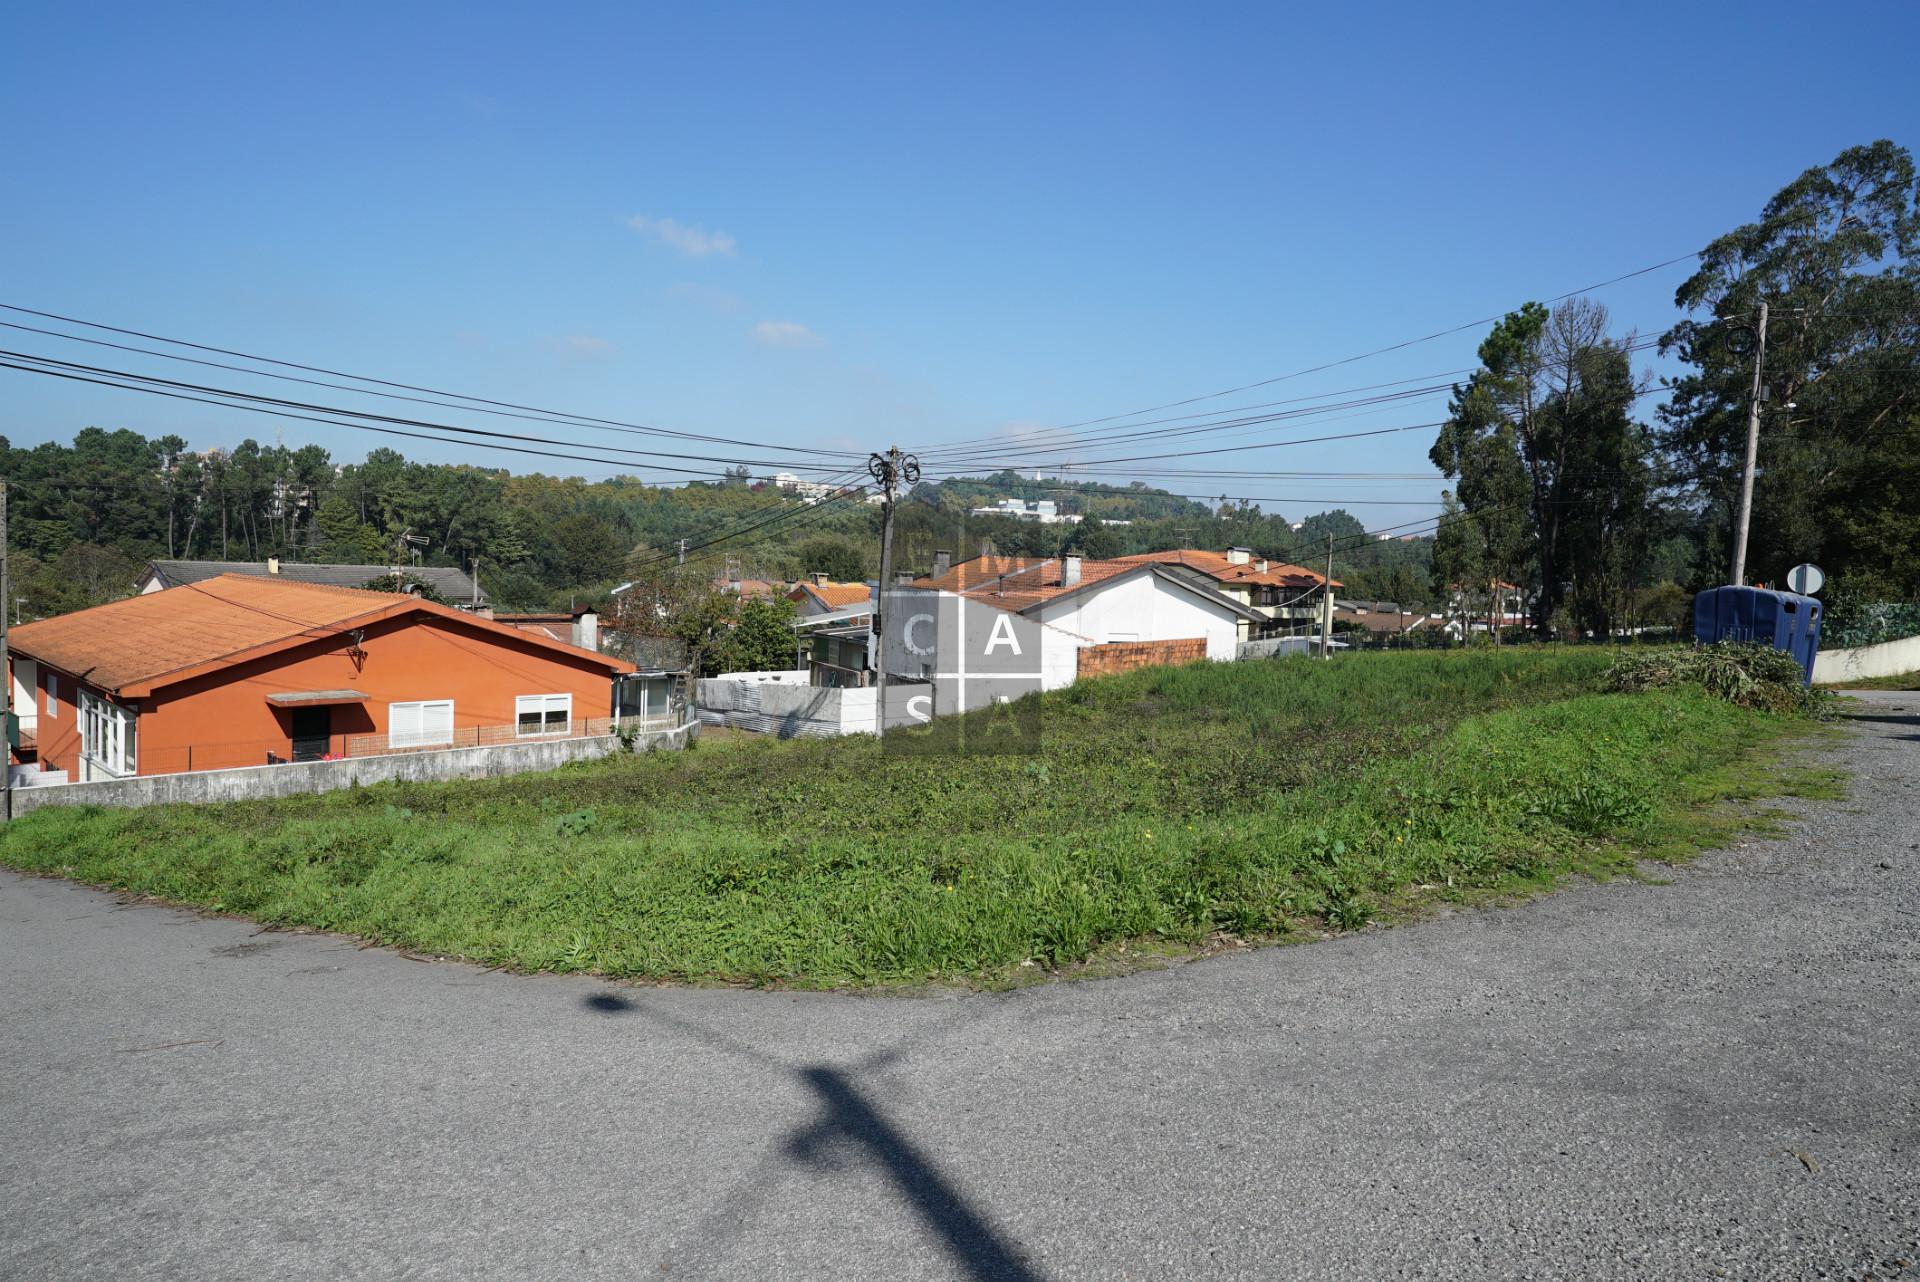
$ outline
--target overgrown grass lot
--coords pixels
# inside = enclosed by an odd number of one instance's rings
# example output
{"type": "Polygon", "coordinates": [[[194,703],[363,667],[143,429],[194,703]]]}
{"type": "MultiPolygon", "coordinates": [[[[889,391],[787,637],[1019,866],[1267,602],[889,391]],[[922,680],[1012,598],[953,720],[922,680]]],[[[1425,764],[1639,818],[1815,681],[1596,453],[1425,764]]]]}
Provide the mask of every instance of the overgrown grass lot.
{"type": "Polygon", "coordinates": [[[374,786],[305,799],[141,810],[46,807],[0,832],[0,862],[272,923],[342,930],[377,942],[515,968],[596,972],[616,977],[825,986],[937,982],[1002,984],[1060,969],[1088,973],[1239,943],[1306,938],[1425,913],[1436,903],[1523,893],[1572,871],[1604,875],[1690,840],[1704,801],[1749,789],[1751,751],[1798,724],[1792,714],[1742,707],[1685,684],[1638,693],[1602,693],[1606,651],[1513,649],[1376,655],[1166,668],[1088,682],[1043,698],[1041,747],[1030,755],[960,755],[862,738],[788,743],[736,740],[677,753],[630,755],[502,781],[374,786]]]}

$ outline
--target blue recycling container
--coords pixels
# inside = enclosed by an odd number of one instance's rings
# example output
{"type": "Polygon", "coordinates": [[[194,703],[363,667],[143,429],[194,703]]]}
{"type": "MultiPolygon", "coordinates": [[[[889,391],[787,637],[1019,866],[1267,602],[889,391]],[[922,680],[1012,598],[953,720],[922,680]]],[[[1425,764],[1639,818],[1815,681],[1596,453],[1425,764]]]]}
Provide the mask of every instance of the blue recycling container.
{"type": "Polygon", "coordinates": [[[1811,684],[1813,665],[1818,646],[1823,607],[1817,599],[1789,592],[1761,588],[1728,586],[1699,592],[1694,599],[1694,636],[1698,643],[1707,644],[1727,640],[1768,645],[1791,653],[1805,674],[1805,684],[1811,684]]]}

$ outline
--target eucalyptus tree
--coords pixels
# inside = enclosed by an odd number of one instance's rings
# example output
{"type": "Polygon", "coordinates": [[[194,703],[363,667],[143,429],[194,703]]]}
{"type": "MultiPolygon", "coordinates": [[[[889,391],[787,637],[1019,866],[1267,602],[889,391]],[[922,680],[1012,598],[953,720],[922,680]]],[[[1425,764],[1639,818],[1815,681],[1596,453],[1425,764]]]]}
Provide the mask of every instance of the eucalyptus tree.
{"type": "Polygon", "coordinates": [[[1761,302],[1768,305],[1759,453],[1749,558],[1756,579],[1774,578],[1798,561],[1819,559],[1829,569],[1881,579],[1891,591],[1920,592],[1920,471],[1915,439],[1920,426],[1920,186],[1910,152],[1883,139],[1842,152],[1830,163],[1808,169],[1769,200],[1758,218],[1714,240],[1700,254],[1698,269],[1677,291],[1676,304],[1690,315],[1663,335],[1662,348],[1692,367],[1670,384],[1670,399],[1661,412],[1661,442],[1694,492],[1712,535],[1710,569],[1721,572],[1727,563],[1731,514],[1742,471],[1761,302]]]}

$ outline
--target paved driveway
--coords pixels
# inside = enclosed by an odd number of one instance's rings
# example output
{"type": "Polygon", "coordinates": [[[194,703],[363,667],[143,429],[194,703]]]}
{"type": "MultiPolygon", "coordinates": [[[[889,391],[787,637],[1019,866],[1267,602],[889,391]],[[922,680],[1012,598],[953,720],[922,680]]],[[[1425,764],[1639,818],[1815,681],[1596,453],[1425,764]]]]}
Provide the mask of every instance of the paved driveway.
{"type": "Polygon", "coordinates": [[[0,1272],[6,1279],[1071,1279],[1888,1277],[1920,1254],[1920,695],[1875,697],[1838,756],[1859,774],[1848,803],[1808,805],[1789,835],[1706,857],[1668,884],[1579,887],[1530,905],[1110,981],[933,1001],[621,987],[415,962],[327,937],[266,934],[52,882],[0,875],[0,1272]]]}

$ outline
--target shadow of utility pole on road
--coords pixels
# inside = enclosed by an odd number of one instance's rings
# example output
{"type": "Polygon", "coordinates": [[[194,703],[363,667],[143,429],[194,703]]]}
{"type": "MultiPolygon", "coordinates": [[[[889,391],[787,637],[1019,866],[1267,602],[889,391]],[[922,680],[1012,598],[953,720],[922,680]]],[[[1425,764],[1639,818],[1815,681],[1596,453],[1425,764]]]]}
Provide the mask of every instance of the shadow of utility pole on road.
{"type": "Polygon", "coordinates": [[[985,1282],[1041,1282],[1041,1276],[1028,1266],[906,1136],[866,1101],[844,1073],[831,1067],[815,1066],[799,1070],[799,1077],[822,1098],[828,1112],[821,1122],[793,1136],[787,1148],[798,1160],[814,1165],[827,1165],[824,1146],[838,1137],[854,1141],[887,1172],[912,1206],[941,1237],[950,1252],[972,1278],[985,1282]]]}
{"type": "MultiPolygon", "coordinates": [[[[816,1170],[834,1169],[834,1150],[848,1144],[879,1165],[970,1278],[980,1282],[1045,1282],[1044,1276],[1024,1259],[1024,1250],[1001,1235],[913,1141],[865,1098],[847,1070],[820,1065],[795,1068],[757,1049],[656,1008],[644,1008],[624,994],[606,990],[582,998],[584,1008],[603,1015],[638,1014],[718,1051],[796,1075],[826,1106],[822,1119],[793,1133],[784,1147],[789,1157],[816,1170]]],[[[859,1066],[871,1070],[886,1066],[902,1056],[905,1042],[866,1057],[859,1066]]]]}

